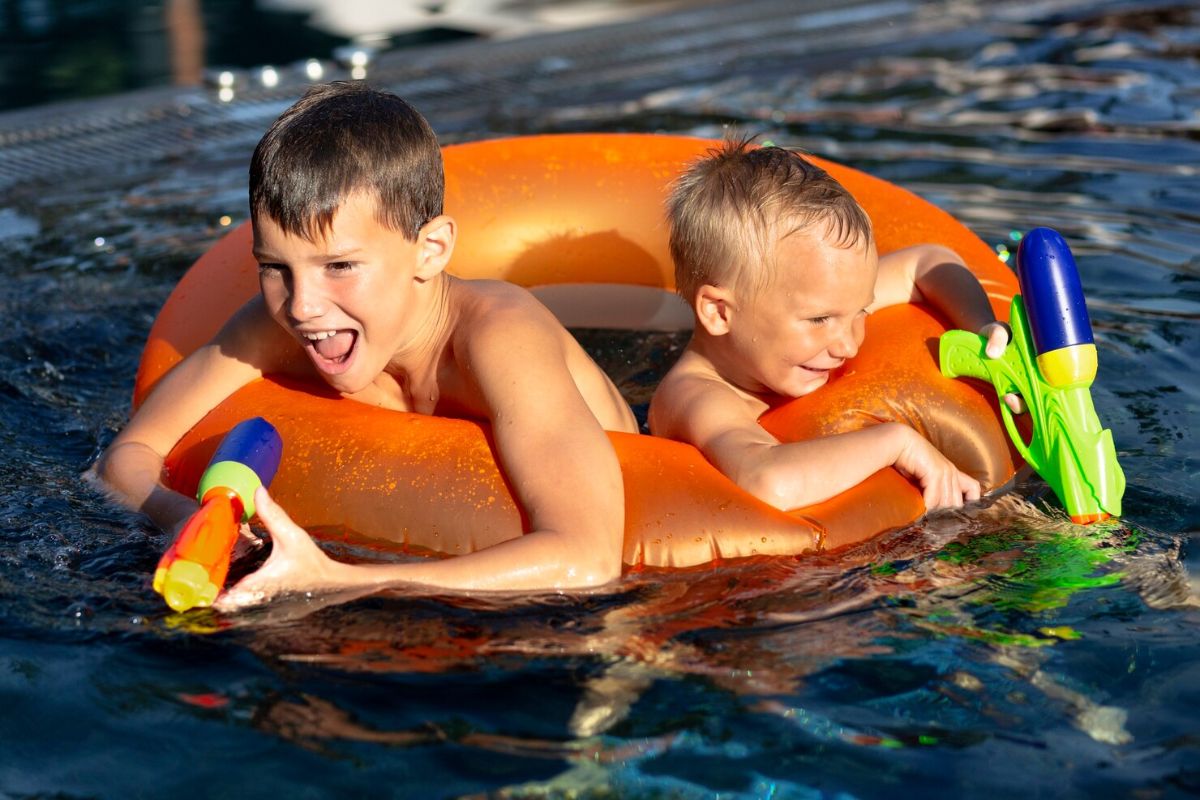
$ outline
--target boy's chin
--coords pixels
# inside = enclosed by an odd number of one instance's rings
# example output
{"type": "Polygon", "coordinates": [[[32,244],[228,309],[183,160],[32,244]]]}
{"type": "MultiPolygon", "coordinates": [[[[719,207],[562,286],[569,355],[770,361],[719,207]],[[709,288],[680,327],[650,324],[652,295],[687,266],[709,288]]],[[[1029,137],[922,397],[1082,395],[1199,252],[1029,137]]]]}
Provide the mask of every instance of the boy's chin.
{"type": "Polygon", "coordinates": [[[319,376],[325,384],[335,391],[347,396],[352,396],[368,388],[370,383],[357,378],[351,373],[345,373],[333,375],[318,371],[319,376]]]}
{"type": "Polygon", "coordinates": [[[783,387],[776,389],[776,394],[789,399],[795,399],[813,393],[827,384],[830,376],[828,372],[821,375],[806,376],[803,380],[796,380],[783,387]]]}

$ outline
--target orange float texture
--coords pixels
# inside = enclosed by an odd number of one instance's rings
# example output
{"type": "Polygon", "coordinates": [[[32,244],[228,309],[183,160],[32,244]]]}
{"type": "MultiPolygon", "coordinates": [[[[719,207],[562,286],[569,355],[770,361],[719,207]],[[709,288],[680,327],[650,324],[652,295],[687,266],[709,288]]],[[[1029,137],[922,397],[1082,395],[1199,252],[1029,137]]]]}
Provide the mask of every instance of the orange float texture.
{"type": "MultiPolygon", "coordinates": [[[[383,410],[338,397],[323,385],[266,378],[240,389],[190,431],[166,458],[170,485],[191,494],[218,441],[239,421],[258,414],[276,426],[284,440],[284,456],[271,491],[299,524],[316,532],[417,552],[463,554],[518,536],[526,524],[496,464],[485,424],[383,410]]],[[[524,285],[607,283],[674,289],[663,204],[669,185],[687,164],[717,143],[704,139],[638,134],[576,134],[493,140],[445,147],[446,210],[460,225],[451,272],[465,278],[500,278],[524,285]]],[[[691,446],[647,436],[612,433],[611,438],[623,467],[626,502],[625,563],[632,566],[686,567],[729,558],[803,553],[820,540],[829,549],[912,522],[924,512],[919,490],[892,469],[883,470],[858,487],[822,504],[785,513],[756,500],[719,473],[691,446]]],[[[1015,473],[1015,459],[998,420],[993,394],[966,382],[942,379],[938,371],[935,341],[945,326],[921,307],[886,308],[869,319],[865,347],[826,388],[767,412],[761,424],[783,441],[841,432],[892,419],[910,423],[989,489],[1004,483],[1015,473]]],[[[167,370],[213,336],[226,319],[258,290],[248,222],[223,238],[189,270],[169,298],[150,332],[133,393],[135,408],[167,370]]],[[[946,213],[898,187],[844,166],[813,158],[851,191],[871,216],[880,253],[923,242],[941,243],[957,251],[981,280],[997,314],[1003,314],[1016,288],[1015,278],[986,245],[946,213]]]]}

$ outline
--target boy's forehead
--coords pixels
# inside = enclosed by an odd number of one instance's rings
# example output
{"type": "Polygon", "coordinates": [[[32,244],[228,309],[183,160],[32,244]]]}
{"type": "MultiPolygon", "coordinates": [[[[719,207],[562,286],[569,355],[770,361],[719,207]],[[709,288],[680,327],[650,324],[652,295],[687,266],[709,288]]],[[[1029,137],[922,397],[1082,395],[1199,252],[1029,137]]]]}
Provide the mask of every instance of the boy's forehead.
{"type": "Polygon", "coordinates": [[[878,261],[874,243],[869,241],[847,246],[840,246],[818,236],[793,236],[779,240],[773,261],[768,265],[764,290],[789,296],[792,302],[801,302],[804,308],[816,312],[826,312],[845,304],[870,303],[877,277],[878,261]]]}
{"type": "Polygon", "coordinates": [[[351,232],[360,233],[364,230],[383,226],[378,214],[379,205],[377,196],[373,191],[353,190],[341,196],[325,221],[319,213],[313,213],[306,219],[300,221],[299,230],[292,231],[290,226],[261,209],[250,217],[255,244],[260,244],[264,230],[272,235],[297,236],[313,244],[332,238],[340,238],[334,235],[340,233],[342,237],[351,232]]]}
{"type": "Polygon", "coordinates": [[[800,273],[809,272],[834,263],[843,271],[854,270],[872,271],[877,267],[878,257],[874,241],[870,238],[842,242],[828,221],[818,221],[807,226],[801,225],[781,229],[774,242],[775,262],[772,266],[774,271],[800,273]]]}

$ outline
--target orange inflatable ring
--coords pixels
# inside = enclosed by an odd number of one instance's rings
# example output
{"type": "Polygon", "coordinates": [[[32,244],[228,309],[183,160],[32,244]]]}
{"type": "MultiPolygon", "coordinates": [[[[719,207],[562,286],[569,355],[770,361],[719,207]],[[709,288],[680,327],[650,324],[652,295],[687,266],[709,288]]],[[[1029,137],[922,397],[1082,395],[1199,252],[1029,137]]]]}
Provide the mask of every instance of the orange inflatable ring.
{"type": "MultiPolygon", "coordinates": [[[[279,428],[285,456],[271,490],[298,523],[317,534],[417,552],[464,554],[521,535],[526,523],[495,463],[485,426],[475,422],[386,411],[339,398],[323,385],[291,383],[268,377],[240,389],[206,417],[177,444],[165,462],[170,485],[189,494],[223,434],[244,417],[263,416],[279,428]]],[[[639,287],[667,307],[673,283],[662,207],[667,187],[684,166],[716,143],[695,138],[626,134],[525,136],[445,147],[446,211],[458,220],[460,233],[451,271],[464,278],[504,278],[527,287],[612,284],[639,287]]],[[[626,504],[624,560],[630,566],[683,567],[748,556],[800,554],[820,543],[832,549],[911,522],[924,512],[920,492],[891,468],[829,502],[785,513],[758,501],[721,476],[694,447],[645,435],[610,434],[623,468],[626,504]]],[[[887,309],[870,317],[862,352],[825,388],[764,414],[762,425],[782,440],[801,440],[895,419],[914,426],[988,488],[1004,484],[1015,474],[1015,457],[999,424],[993,392],[939,376],[934,345],[944,324],[920,306],[887,309]]],[[[153,327],[136,377],[135,408],[164,373],[210,337],[258,288],[248,222],[231,232],[193,266],[173,291],[153,327]]],[[[1000,315],[1016,290],[1015,278],[986,245],[947,214],[905,190],[852,169],[814,158],[853,193],[871,217],[881,253],[924,241],[942,243],[959,252],[982,282],[1000,315]]],[[[601,296],[611,288],[595,287],[575,298],[601,296]]]]}

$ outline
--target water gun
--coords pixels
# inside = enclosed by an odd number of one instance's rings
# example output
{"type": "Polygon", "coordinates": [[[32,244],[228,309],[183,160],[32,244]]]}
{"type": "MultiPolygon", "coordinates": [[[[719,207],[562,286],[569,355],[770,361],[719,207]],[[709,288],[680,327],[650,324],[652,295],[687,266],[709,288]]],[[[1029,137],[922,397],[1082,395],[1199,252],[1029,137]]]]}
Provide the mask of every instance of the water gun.
{"type": "Polygon", "coordinates": [[[160,559],[153,580],[153,587],[174,611],[182,612],[197,606],[210,606],[224,585],[234,547],[240,534],[240,523],[249,520],[255,512],[254,493],[259,486],[269,485],[278,467],[282,452],[282,440],[275,428],[263,418],[257,417],[240,422],[222,440],[201,478],[196,495],[202,505],[188,520],[177,538],[160,559]]]}
{"type": "Polygon", "coordinates": [[[1013,298],[1010,312],[1011,342],[1000,359],[986,357],[984,336],[965,331],[949,331],[940,338],[941,373],[948,378],[966,376],[991,382],[1001,400],[1000,409],[1005,427],[1019,454],[1045,480],[1063,504],[1073,522],[1084,524],[1120,516],[1125,477],[1117,460],[1111,430],[1101,428],[1089,389],[1096,375],[1097,355],[1077,268],[1068,245],[1056,231],[1039,227],[1024,235],[1017,252],[1017,274],[1021,293],[1013,298]],[[1030,442],[1025,444],[1002,397],[1013,392],[1020,395],[1028,407],[1033,430],[1030,442]]]}

